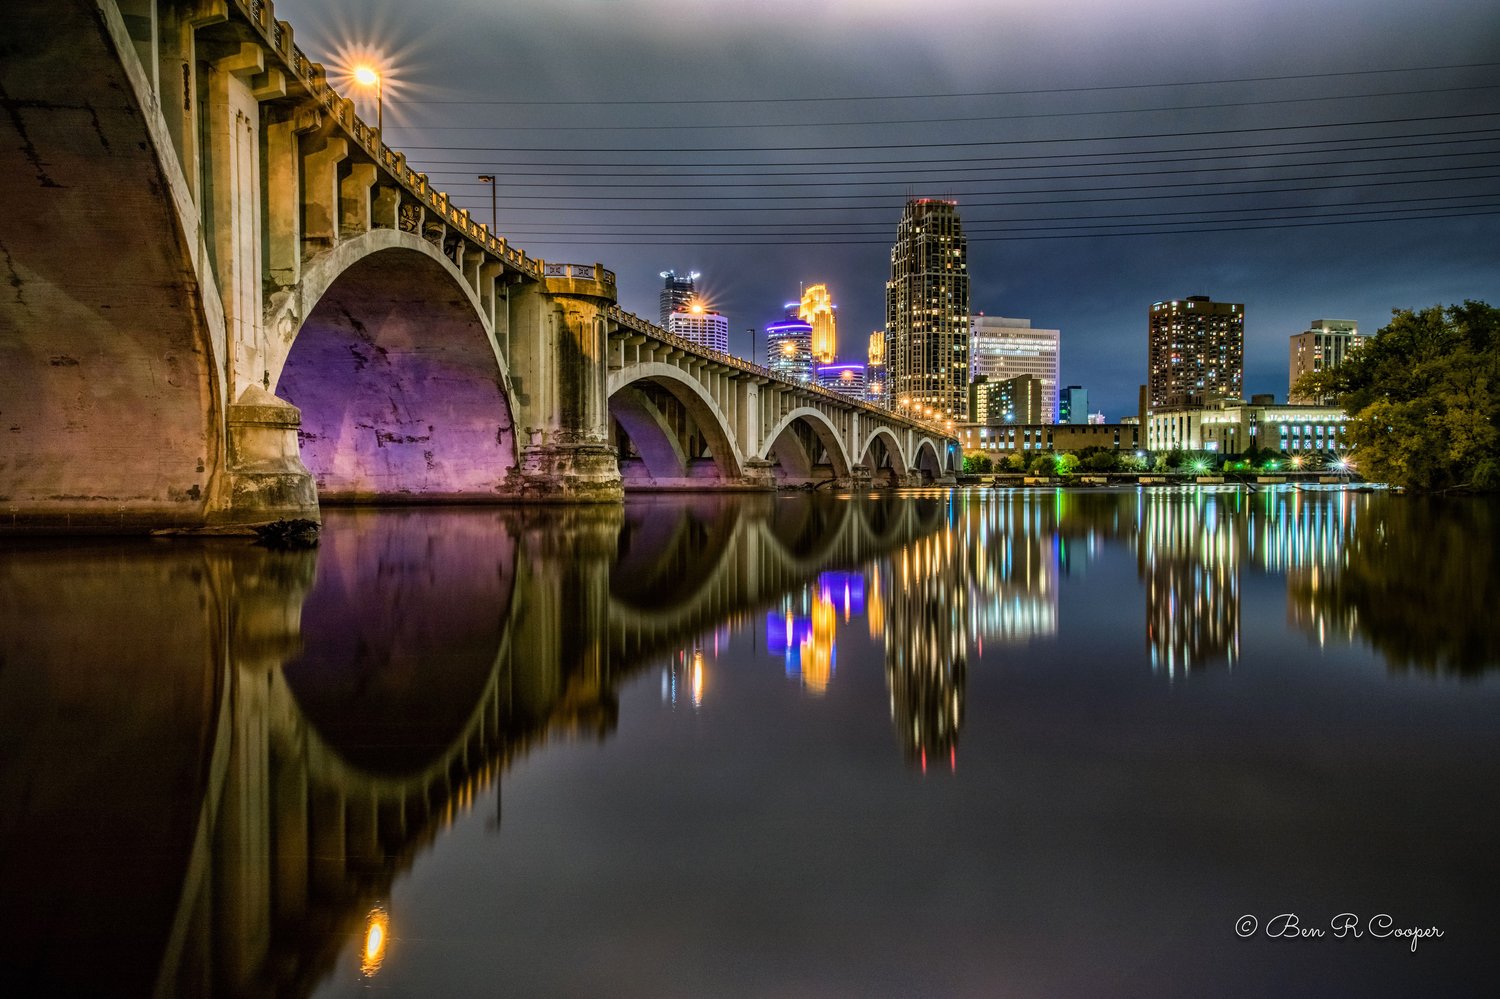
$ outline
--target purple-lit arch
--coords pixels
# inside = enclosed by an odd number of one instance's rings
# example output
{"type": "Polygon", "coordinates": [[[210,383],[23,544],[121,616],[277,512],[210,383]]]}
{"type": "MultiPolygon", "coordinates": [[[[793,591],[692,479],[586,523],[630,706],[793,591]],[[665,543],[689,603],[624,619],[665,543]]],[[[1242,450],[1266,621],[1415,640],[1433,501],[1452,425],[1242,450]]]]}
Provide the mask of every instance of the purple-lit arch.
{"type": "MultiPolygon", "coordinates": [[[[408,233],[380,229],[332,250],[308,267],[296,300],[305,304],[305,315],[274,378],[275,392],[302,410],[301,451],[324,500],[451,501],[493,499],[517,463],[508,379],[477,299],[456,268],[435,246],[408,233]]],[[[281,327],[292,326],[295,304],[276,320],[281,327]]]]}
{"type": "Polygon", "coordinates": [[[784,479],[800,477],[809,480],[813,476],[815,456],[810,454],[791,429],[800,422],[808,427],[829,456],[834,478],[845,478],[851,474],[851,461],[838,430],[824,413],[812,407],[799,407],[786,414],[766,437],[763,458],[776,461],[783,471],[777,473],[784,479]]]}
{"type": "Polygon", "coordinates": [[[674,365],[652,362],[611,373],[607,384],[610,417],[623,428],[640,454],[644,467],[636,470],[622,466],[626,486],[654,484],[685,484],[696,478],[692,456],[685,453],[674,431],[644,390],[647,385],[656,386],[677,401],[702,436],[713,463],[712,472],[722,481],[733,481],[743,475],[743,460],[727,429],[729,423],[717,403],[698,381],[674,365]]]}

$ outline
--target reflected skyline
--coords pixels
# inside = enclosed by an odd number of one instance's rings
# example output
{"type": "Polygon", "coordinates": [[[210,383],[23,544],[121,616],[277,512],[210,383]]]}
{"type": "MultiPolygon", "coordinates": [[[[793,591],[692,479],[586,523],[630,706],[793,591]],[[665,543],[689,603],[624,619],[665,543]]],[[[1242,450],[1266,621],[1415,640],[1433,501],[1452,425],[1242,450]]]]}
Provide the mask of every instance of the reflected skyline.
{"type": "Polygon", "coordinates": [[[80,947],[111,955],[119,925],[133,928],[110,973],[130,990],[314,992],[348,954],[367,979],[391,963],[393,886],[465,816],[479,809],[497,831],[501,785],[514,768],[567,743],[612,743],[626,720],[625,694],[641,676],[660,674],[662,707],[721,718],[753,709],[742,699],[746,667],[787,678],[814,717],[880,719],[909,771],[958,771],[959,743],[1004,736],[992,706],[976,717],[971,688],[1035,661],[1092,621],[1097,607],[1073,596],[1094,573],[1124,564],[1107,604],[1139,624],[1146,654],[1125,664],[1170,684],[1202,672],[1266,670],[1245,657],[1246,602],[1265,579],[1284,587],[1284,624],[1318,647],[1371,645],[1391,667],[1476,677],[1497,665],[1494,574],[1485,561],[1500,522],[1485,504],[1424,505],[1356,492],[961,492],[924,497],[691,497],[568,511],[330,511],[322,549],[286,554],[213,541],[164,544],[10,542],[0,555],[1,790],[27,805],[0,827],[0,881],[11,901],[0,965],[87,992],[100,968],[68,959],[80,947]],[[112,775],[109,794],[68,795],[92,784],[92,744],[135,764],[112,775]],[[90,837],[107,837],[137,860],[127,871],[100,845],[74,856],[90,837]],[[182,886],[153,907],[140,904],[146,884],[182,886]]]}

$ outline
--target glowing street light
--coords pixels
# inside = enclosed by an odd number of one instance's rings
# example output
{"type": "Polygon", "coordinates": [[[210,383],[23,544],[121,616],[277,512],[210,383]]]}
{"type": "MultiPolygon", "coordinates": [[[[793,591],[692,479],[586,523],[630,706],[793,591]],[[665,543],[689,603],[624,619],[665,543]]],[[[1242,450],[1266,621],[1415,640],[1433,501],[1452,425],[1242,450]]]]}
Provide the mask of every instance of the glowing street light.
{"type": "Polygon", "coordinates": [[[377,129],[381,134],[383,142],[383,80],[381,74],[369,65],[361,65],[354,68],[353,75],[354,81],[365,87],[374,86],[377,92],[377,129]]]}

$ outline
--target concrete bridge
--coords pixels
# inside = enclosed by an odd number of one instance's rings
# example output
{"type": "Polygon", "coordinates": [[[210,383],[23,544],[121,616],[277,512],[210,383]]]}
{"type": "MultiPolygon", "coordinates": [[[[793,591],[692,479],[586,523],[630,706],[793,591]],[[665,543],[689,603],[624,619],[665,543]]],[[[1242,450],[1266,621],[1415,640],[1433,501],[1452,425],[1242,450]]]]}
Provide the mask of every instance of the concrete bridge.
{"type": "MultiPolygon", "coordinates": [[[[286,554],[214,540],[122,548],[120,543],[16,544],[0,568],[0,721],[8,751],[0,757],[0,790],[13,805],[0,825],[0,877],[9,902],[0,921],[0,970],[72,994],[310,994],[395,881],[445,828],[475,807],[498,816],[501,777],[512,764],[556,738],[603,739],[616,728],[620,687],[727,620],[778,607],[830,568],[859,569],[931,547],[950,514],[943,497],[703,497],[668,505],[648,501],[557,510],[336,510],[323,547],[286,554]],[[151,636],[150,642],[120,642],[126,632],[151,636]]],[[[949,612],[951,592],[919,607],[909,593],[891,602],[890,632],[920,640],[920,623],[949,612]]],[[[888,663],[924,663],[923,649],[888,650],[888,663]]],[[[891,679],[904,690],[921,680],[891,679]]]]}
{"type": "Polygon", "coordinates": [[[6,6],[0,72],[0,157],[10,181],[0,189],[0,243],[8,284],[0,308],[0,528],[137,530],[247,524],[316,514],[322,501],[616,501],[626,488],[768,489],[780,485],[898,486],[945,480],[956,469],[957,441],[936,428],[693,345],[618,308],[614,275],[602,266],[535,260],[455,206],[361,120],[264,0],[21,0],[6,6]]]}

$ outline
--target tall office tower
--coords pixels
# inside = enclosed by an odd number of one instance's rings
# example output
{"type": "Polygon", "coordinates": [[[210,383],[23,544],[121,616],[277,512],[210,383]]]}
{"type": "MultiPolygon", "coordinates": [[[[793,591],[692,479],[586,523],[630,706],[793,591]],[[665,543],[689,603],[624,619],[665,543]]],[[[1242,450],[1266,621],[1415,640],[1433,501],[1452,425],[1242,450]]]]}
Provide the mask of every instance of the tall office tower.
{"type": "Polygon", "coordinates": [[[882,329],[870,333],[867,362],[866,400],[875,404],[889,408],[888,375],[886,359],[885,333],[882,329]]]}
{"type": "Polygon", "coordinates": [[[967,246],[955,202],[930,199],[912,199],[906,203],[891,252],[891,278],[887,281],[886,334],[888,385],[897,409],[924,406],[933,410],[938,419],[968,420],[970,285],[967,267],[967,246]]]}
{"type": "Polygon", "coordinates": [[[659,298],[660,326],[667,327],[672,313],[685,310],[695,297],[695,281],[701,275],[697,272],[690,272],[680,275],[671,270],[659,272],[665,283],[659,298]]]}
{"type": "Polygon", "coordinates": [[[765,328],[767,351],[767,366],[773,373],[793,381],[812,382],[814,363],[811,350],[812,325],[797,316],[797,304],[788,304],[786,317],[782,320],[768,324],[765,328]]]}
{"type": "Polygon", "coordinates": [[[723,353],[728,353],[728,318],[719,313],[705,308],[700,304],[694,303],[685,309],[673,312],[668,318],[667,331],[704,347],[723,353]]]}
{"type": "Polygon", "coordinates": [[[1296,382],[1305,374],[1335,368],[1343,363],[1351,351],[1357,348],[1366,338],[1360,334],[1355,321],[1318,319],[1312,322],[1307,331],[1290,336],[1289,365],[1289,385],[1288,402],[1296,404],[1327,404],[1333,401],[1329,396],[1313,397],[1295,393],[1296,382]]]}
{"type": "Polygon", "coordinates": [[[1218,399],[1242,398],[1244,313],[1242,304],[1214,302],[1205,296],[1191,296],[1185,299],[1153,303],[1149,315],[1148,380],[1148,405],[1152,408],[1206,403],[1218,399]]]}
{"type": "Polygon", "coordinates": [[[1057,421],[1058,387],[1060,372],[1060,330],[1033,328],[1029,319],[1009,318],[979,314],[971,317],[970,336],[971,378],[986,377],[991,383],[1028,374],[1039,378],[1042,388],[1042,410],[1039,422],[1051,424],[1057,421]]]}
{"type": "Polygon", "coordinates": [[[832,363],[836,352],[836,308],[825,284],[814,284],[804,291],[798,314],[800,318],[809,322],[812,328],[811,350],[815,363],[824,365],[832,363]]]}
{"type": "Polygon", "coordinates": [[[1087,391],[1082,386],[1067,386],[1059,395],[1059,408],[1058,423],[1063,424],[1086,424],[1088,420],[1088,414],[1087,391]]]}
{"type": "Polygon", "coordinates": [[[1022,375],[1012,378],[995,381],[981,375],[970,383],[970,423],[994,427],[1009,424],[1042,425],[1043,397],[1041,380],[1033,375],[1022,375]]]}

